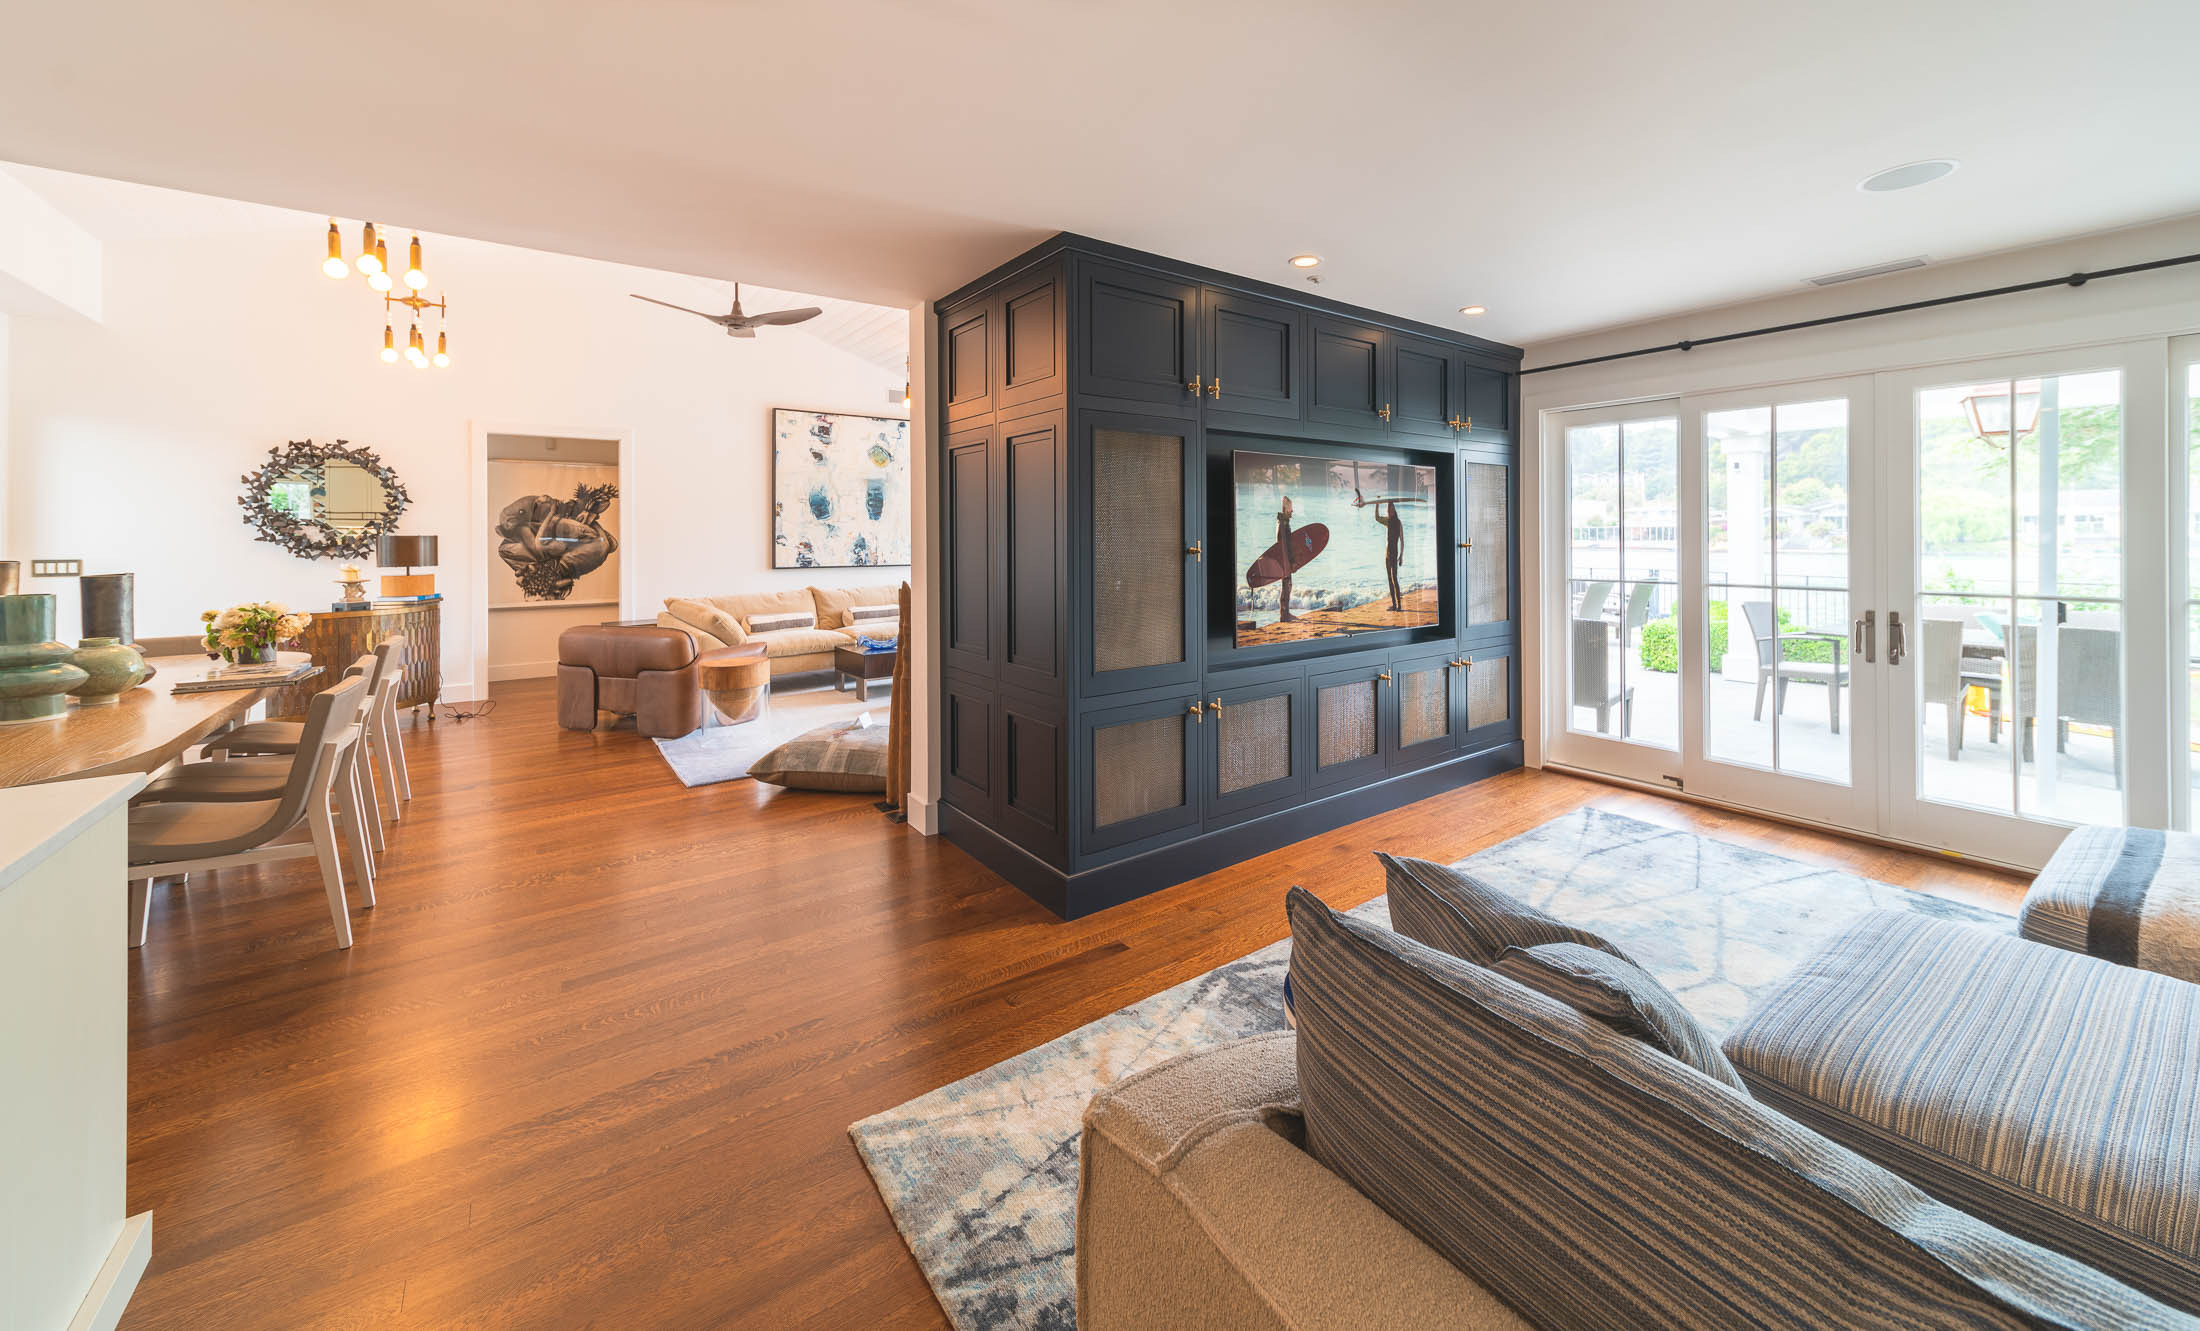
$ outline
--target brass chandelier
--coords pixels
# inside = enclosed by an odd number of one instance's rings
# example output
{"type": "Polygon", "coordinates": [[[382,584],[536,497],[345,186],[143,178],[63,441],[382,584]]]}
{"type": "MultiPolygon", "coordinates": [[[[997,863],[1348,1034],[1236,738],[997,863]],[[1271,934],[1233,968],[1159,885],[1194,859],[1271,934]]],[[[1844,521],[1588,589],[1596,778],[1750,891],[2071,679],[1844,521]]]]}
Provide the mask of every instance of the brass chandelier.
{"type": "MultiPolygon", "coordinates": [[[[408,264],[402,275],[406,289],[403,294],[392,294],[396,284],[391,275],[386,241],[378,235],[375,225],[368,221],[362,227],[360,251],[355,266],[373,290],[381,294],[385,307],[385,331],[380,356],[385,363],[395,363],[401,355],[418,369],[450,366],[446,328],[447,296],[431,301],[421,294],[428,282],[422,266],[422,245],[417,233],[410,239],[408,264]],[[405,345],[400,348],[395,337],[391,306],[402,305],[411,312],[411,328],[405,345]],[[431,309],[438,313],[434,352],[429,354],[419,322],[423,313],[431,309]]],[[[343,280],[355,267],[345,262],[338,223],[332,217],[328,223],[326,257],[321,269],[330,279],[343,280]]]]}

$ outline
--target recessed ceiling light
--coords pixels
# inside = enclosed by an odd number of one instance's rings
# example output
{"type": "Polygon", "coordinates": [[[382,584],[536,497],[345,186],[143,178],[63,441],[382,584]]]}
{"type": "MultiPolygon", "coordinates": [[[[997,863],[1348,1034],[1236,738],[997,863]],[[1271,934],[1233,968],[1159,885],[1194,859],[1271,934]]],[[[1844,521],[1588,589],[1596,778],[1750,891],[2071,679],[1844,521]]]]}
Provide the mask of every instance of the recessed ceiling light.
{"type": "Polygon", "coordinates": [[[1303,253],[1291,257],[1288,261],[1291,266],[1302,269],[1310,269],[1319,265],[1322,261],[1320,256],[1309,253],[1303,253]]]}
{"type": "Polygon", "coordinates": [[[1478,316],[1486,313],[1486,307],[1479,305],[1460,306],[1459,313],[1465,316],[1478,316]]]}
{"type": "Polygon", "coordinates": [[[1928,159],[1886,169],[1866,177],[1859,184],[1858,189],[1868,192],[1891,192],[1915,187],[1943,178],[1956,170],[1959,164],[1955,159],[1928,159]]]}

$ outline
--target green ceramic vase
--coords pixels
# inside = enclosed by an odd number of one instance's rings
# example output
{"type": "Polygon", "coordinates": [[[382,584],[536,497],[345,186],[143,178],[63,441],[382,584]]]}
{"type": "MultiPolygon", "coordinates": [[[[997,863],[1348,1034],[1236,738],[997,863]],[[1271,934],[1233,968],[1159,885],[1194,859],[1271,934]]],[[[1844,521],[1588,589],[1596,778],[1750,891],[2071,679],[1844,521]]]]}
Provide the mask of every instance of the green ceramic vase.
{"type": "Polygon", "coordinates": [[[88,674],[87,680],[68,691],[84,706],[113,705],[121,695],[150,677],[151,671],[135,648],[112,637],[94,637],[81,640],[77,650],[69,656],[71,663],[88,674]]]}
{"type": "Polygon", "coordinates": [[[50,594],[0,595],[0,725],[55,719],[65,715],[68,691],[89,679],[87,672],[70,662],[71,648],[53,639],[56,615],[56,598],[50,594]]]}

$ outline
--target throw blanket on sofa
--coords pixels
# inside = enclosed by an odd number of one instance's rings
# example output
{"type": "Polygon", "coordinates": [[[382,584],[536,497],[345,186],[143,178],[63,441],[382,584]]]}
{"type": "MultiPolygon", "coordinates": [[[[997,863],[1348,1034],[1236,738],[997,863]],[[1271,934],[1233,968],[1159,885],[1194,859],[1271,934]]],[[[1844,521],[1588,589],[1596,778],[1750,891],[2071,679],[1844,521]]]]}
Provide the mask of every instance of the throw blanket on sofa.
{"type": "Polygon", "coordinates": [[[2143,829],[2084,827],[2073,831],[2028,892],[2023,915],[2023,933],[2033,940],[2200,984],[2200,836],[2143,829]]]}

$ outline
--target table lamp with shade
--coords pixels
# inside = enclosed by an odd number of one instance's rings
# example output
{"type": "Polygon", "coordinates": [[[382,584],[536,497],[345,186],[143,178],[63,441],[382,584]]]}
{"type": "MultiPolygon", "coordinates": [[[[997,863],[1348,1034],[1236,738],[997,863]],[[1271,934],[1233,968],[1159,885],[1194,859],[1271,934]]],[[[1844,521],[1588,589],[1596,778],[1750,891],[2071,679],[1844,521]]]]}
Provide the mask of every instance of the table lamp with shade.
{"type": "Polygon", "coordinates": [[[380,580],[380,594],[385,597],[407,597],[433,595],[435,591],[434,574],[418,574],[413,571],[416,567],[434,567],[437,563],[437,537],[414,535],[382,535],[377,541],[377,563],[383,567],[405,567],[404,575],[384,574],[380,580]]]}

